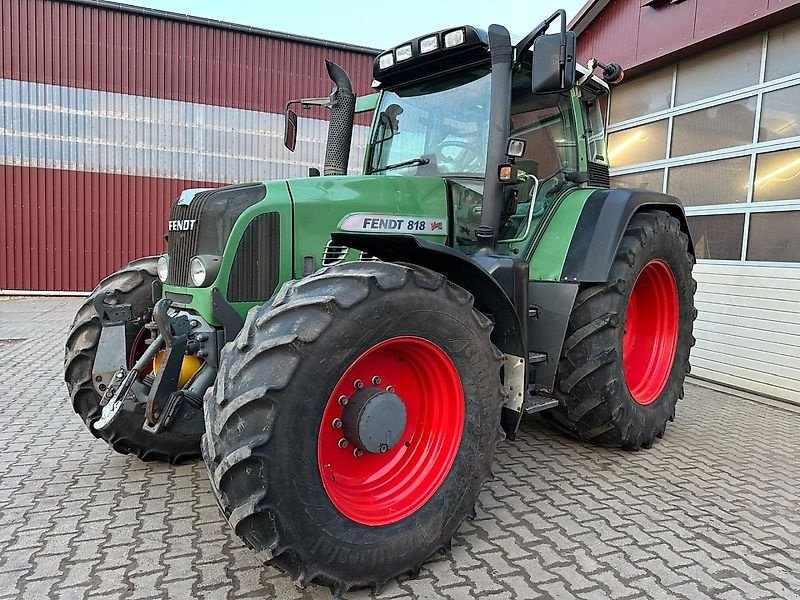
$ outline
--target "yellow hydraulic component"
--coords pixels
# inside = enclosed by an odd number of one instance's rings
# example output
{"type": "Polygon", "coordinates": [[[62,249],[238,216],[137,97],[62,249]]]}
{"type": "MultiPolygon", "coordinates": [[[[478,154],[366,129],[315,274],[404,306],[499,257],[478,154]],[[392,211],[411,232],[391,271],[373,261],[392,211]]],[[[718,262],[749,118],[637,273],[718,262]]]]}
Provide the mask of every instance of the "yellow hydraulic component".
{"type": "MultiPolygon", "coordinates": [[[[182,388],[194,375],[198,371],[202,365],[202,361],[197,357],[193,355],[184,355],[178,381],[178,387],[182,388]]],[[[162,349],[153,359],[153,369],[154,373],[157,373],[159,369],[160,363],[163,357],[164,352],[162,349]]]]}

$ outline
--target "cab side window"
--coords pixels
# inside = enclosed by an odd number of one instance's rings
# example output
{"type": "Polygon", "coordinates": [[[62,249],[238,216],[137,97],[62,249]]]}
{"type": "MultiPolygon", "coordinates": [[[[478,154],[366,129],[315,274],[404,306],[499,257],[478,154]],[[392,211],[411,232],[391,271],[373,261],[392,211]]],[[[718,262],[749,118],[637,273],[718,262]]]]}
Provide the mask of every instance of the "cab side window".
{"type": "Polygon", "coordinates": [[[608,165],[605,129],[605,116],[607,113],[607,106],[608,96],[605,94],[598,95],[584,91],[582,101],[584,108],[584,124],[588,149],[588,161],[604,165],[608,165]]]}

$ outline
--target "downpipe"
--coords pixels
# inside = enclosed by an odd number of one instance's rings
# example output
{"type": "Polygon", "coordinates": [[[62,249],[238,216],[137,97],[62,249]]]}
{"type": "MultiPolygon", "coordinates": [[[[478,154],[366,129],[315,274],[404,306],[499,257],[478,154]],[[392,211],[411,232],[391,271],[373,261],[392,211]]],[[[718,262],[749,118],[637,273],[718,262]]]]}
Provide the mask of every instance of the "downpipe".
{"type": "Polygon", "coordinates": [[[323,172],[324,176],[335,175],[346,175],[348,167],[354,120],[356,97],[353,92],[351,80],[344,69],[330,61],[326,60],[326,65],[329,76],[335,85],[330,97],[330,107],[331,111],[323,172]]]}
{"type": "Polygon", "coordinates": [[[497,174],[498,166],[503,163],[508,143],[510,116],[512,59],[513,55],[509,32],[505,27],[498,25],[490,25],[488,32],[491,60],[491,94],[485,179],[481,218],[477,241],[479,252],[491,253],[494,249],[498,234],[501,214],[504,201],[504,191],[497,174]]]}

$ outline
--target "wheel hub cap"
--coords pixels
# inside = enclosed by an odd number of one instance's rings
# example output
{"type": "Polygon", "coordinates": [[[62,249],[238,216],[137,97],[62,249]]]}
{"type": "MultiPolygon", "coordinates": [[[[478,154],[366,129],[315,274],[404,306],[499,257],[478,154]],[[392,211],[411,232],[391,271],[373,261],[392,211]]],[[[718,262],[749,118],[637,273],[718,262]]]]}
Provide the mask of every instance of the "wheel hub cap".
{"type": "Polygon", "coordinates": [[[398,395],[377,387],[369,386],[357,390],[350,398],[343,411],[342,418],[344,435],[349,442],[370,453],[384,453],[393,448],[405,431],[407,415],[406,408],[402,400],[398,395]]]}

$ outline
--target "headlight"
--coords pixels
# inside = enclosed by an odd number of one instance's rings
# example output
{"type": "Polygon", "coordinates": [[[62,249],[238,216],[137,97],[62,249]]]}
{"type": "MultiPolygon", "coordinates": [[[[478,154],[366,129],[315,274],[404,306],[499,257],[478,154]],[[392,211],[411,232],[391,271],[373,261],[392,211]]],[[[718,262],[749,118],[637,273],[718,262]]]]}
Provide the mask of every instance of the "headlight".
{"type": "Polygon", "coordinates": [[[159,279],[162,283],[166,281],[168,277],[169,271],[169,254],[162,254],[159,258],[157,262],[157,274],[159,279]]]}
{"type": "Polygon", "coordinates": [[[220,257],[208,255],[199,255],[194,257],[190,260],[189,267],[190,280],[195,287],[201,287],[206,286],[212,283],[216,277],[219,270],[220,262],[220,257]]]}

